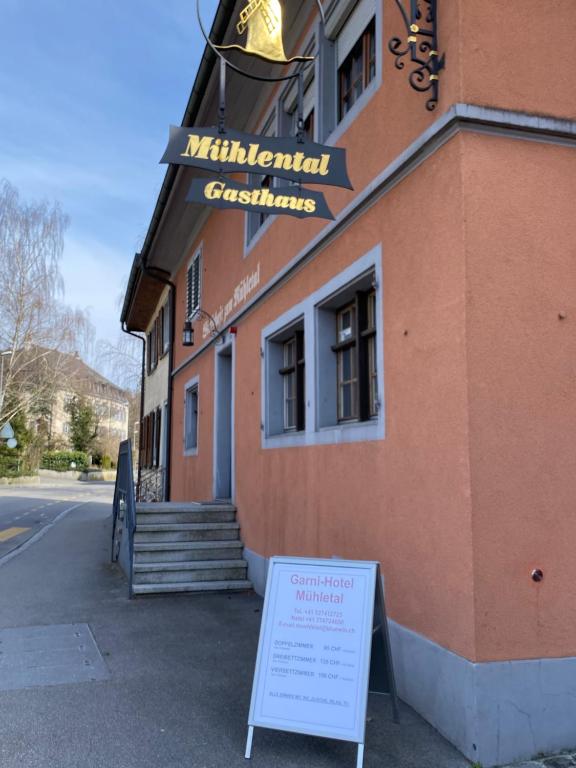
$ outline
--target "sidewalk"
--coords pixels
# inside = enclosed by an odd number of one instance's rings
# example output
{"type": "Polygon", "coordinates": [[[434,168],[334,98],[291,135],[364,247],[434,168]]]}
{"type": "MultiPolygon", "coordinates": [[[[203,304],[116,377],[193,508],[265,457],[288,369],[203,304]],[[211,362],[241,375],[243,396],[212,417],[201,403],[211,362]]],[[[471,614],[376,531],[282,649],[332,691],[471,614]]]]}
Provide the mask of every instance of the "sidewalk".
{"type": "MultiPolygon", "coordinates": [[[[71,512],[41,539],[0,568],[0,652],[0,750],[1,768],[334,768],[355,768],[356,750],[353,744],[256,729],[252,761],[244,761],[246,726],[262,603],[255,594],[168,597],[127,600],[127,583],[118,568],[109,563],[111,524],[109,504],[89,503],[71,512]],[[77,641],[90,645],[92,635],[98,648],[86,652],[85,669],[79,667],[73,651],[60,651],[57,674],[63,684],[14,689],[21,677],[6,675],[6,649],[10,650],[10,638],[50,636],[61,639],[74,629],[77,641]],[[44,629],[10,634],[1,630],[44,626],[44,629]]],[[[364,764],[366,768],[465,768],[469,762],[409,708],[401,707],[401,725],[393,724],[388,700],[374,696],[370,699],[364,764]]],[[[54,663],[54,650],[45,653],[45,663],[54,663]]],[[[30,671],[29,684],[38,676],[38,669],[30,671]]],[[[55,668],[44,672],[49,683],[55,668]]]]}

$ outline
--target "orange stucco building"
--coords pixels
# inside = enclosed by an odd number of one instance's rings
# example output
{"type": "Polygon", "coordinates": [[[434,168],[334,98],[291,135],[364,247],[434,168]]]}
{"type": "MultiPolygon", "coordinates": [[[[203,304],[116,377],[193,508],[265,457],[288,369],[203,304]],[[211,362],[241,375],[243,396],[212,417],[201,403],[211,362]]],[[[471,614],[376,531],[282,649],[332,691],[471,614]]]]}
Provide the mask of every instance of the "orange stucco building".
{"type": "MultiPolygon", "coordinates": [[[[574,500],[576,496],[576,334],[576,223],[576,106],[569,67],[576,16],[575,2],[438,2],[439,47],[445,58],[436,110],[426,110],[427,95],[409,88],[410,63],[397,70],[387,41],[405,31],[394,0],[335,0],[327,7],[324,37],[313,3],[285,2],[285,51],[311,50],[318,57],[306,76],[304,106],[306,129],[316,142],[345,147],[353,190],[324,188],[335,221],[210,209],[184,202],[195,169],[170,166],[141,255],[136,258],[123,318],[133,331],[148,327],[166,282],[151,290],[154,272],[173,284],[174,314],[170,373],[169,488],[171,500],[232,499],[237,508],[252,583],[263,592],[268,556],[282,554],[378,560],[383,568],[399,694],[472,759],[491,766],[576,744],[576,580],[574,500]],[[182,327],[198,307],[216,320],[196,319],[194,348],[181,345],[182,327]]],[[[228,125],[255,134],[282,135],[294,126],[294,95],[285,84],[266,85],[232,74],[228,84],[228,125]]],[[[214,54],[206,49],[182,125],[215,125],[219,79],[214,54]]],[[[213,26],[213,40],[230,41],[240,4],[221,4],[213,26]]]]}

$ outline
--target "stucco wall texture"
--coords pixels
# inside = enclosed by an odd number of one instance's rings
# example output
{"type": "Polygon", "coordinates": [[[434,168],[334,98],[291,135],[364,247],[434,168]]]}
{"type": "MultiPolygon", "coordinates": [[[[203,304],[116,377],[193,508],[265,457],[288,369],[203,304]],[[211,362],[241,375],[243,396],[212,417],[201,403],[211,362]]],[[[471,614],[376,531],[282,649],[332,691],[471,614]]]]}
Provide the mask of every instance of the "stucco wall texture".
{"type": "MultiPolygon", "coordinates": [[[[468,659],[476,661],[576,656],[576,603],[573,599],[576,478],[574,377],[576,373],[576,226],[572,208],[576,193],[576,158],[572,147],[464,132],[455,136],[378,201],[308,263],[240,320],[235,345],[235,497],[245,545],[260,555],[285,554],[373,558],[383,562],[390,618],[468,659]],[[386,439],[362,443],[271,449],[261,448],[261,332],[264,327],[379,243],[382,249],[383,340],[386,439]],[[534,568],[542,568],[545,580],[537,584],[529,577],[534,568]]],[[[381,86],[336,144],[346,147],[354,190],[322,189],[336,214],[453,103],[459,102],[575,119],[567,61],[571,61],[576,5],[572,0],[455,1],[440,8],[441,48],[447,59],[438,108],[432,115],[384,50],[381,86]],[[545,68],[534,52],[544,40],[550,51],[545,68]]],[[[202,306],[213,314],[230,299],[238,282],[259,268],[262,288],[326,225],[316,220],[273,219],[244,254],[245,218],[241,211],[213,211],[176,273],[176,333],[184,324],[187,259],[203,244],[202,306]]],[[[214,349],[209,347],[174,377],[172,499],[212,498],[214,410],[214,349]],[[183,457],[184,384],[199,375],[199,455],[183,457]]],[[[394,3],[383,3],[383,41],[403,31],[394,3]]],[[[170,227],[183,225],[166,216],[160,229],[159,244],[169,243],[170,227]]],[[[175,368],[184,363],[192,353],[176,344],[175,368]]],[[[203,333],[196,323],[197,353],[203,333]]]]}
{"type": "Polygon", "coordinates": [[[576,532],[574,501],[576,497],[576,400],[574,386],[576,379],[576,224],[573,205],[576,198],[576,157],[572,148],[468,135],[463,160],[465,196],[468,379],[469,387],[471,485],[472,493],[477,657],[481,659],[497,659],[576,655],[576,561],[572,553],[576,532]],[[542,568],[545,579],[537,585],[529,576],[534,568],[542,568]]]}
{"type": "MultiPolygon", "coordinates": [[[[576,189],[575,159],[570,148],[462,133],[454,138],[357,220],[345,233],[240,322],[235,348],[236,498],[245,546],[264,556],[283,554],[372,558],[382,561],[391,618],[473,661],[576,655],[576,612],[571,597],[576,568],[571,552],[576,523],[571,511],[576,490],[576,462],[572,445],[576,424],[576,402],[572,395],[576,358],[576,341],[569,327],[576,314],[575,234],[570,208],[576,189]],[[386,425],[386,440],[357,444],[261,449],[260,333],[262,328],[377,244],[382,243],[386,425]],[[442,204],[414,209],[422,188],[442,204]],[[545,579],[538,585],[529,578],[533,568],[543,568],[545,579]]],[[[172,480],[174,500],[212,497],[214,351],[208,349],[175,378],[173,450],[182,455],[184,382],[200,374],[199,456],[177,460],[172,480]]],[[[218,222],[220,212],[211,217],[203,235],[207,277],[204,288],[210,292],[209,274],[219,274],[219,259],[226,260],[226,232],[218,222]]]]}

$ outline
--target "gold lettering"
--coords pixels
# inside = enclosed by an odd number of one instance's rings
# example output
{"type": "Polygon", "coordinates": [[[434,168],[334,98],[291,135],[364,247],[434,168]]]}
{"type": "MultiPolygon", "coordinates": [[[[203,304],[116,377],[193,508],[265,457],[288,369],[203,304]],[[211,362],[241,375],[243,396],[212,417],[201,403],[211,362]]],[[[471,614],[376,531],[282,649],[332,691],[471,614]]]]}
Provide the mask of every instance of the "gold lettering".
{"type": "Polygon", "coordinates": [[[233,140],[231,146],[230,153],[228,159],[229,163],[237,163],[243,166],[246,162],[246,151],[241,145],[239,141],[233,140]]]}
{"type": "Polygon", "coordinates": [[[211,148],[210,147],[210,152],[209,156],[211,161],[216,162],[220,160],[221,139],[215,139],[211,148]]]}
{"type": "Polygon", "coordinates": [[[259,148],[259,144],[250,144],[247,159],[246,161],[248,165],[253,166],[257,164],[257,157],[259,148]]]}
{"type": "Polygon", "coordinates": [[[238,197],[238,201],[243,204],[247,204],[246,205],[250,204],[251,196],[251,191],[249,190],[241,190],[239,193],[238,197]]]}
{"type": "Polygon", "coordinates": [[[266,150],[259,153],[257,161],[259,166],[267,168],[271,166],[274,155],[272,152],[266,150]]]}
{"type": "Polygon", "coordinates": [[[315,200],[311,199],[305,199],[304,202],[304,210],[309,213],[311,213],[315,212],[316,208],[316,204],[315,200]]]}
{"type": "Polygon", "coordinates": [[[214,181],[207,184],[204,189],[204,194],[207,199],[211,200],[216,199],[220,199],[222,195],[222,192],[225,187],[225,183],[221,181],[214,181]]]}
{"type": "Polygon", "coordinates": [[[185,151],[180,155],[184,157],[197,157],[203,159],[207,159],[209,150],[213,140],[211,137],[203,137],[193,134],[188,134],[188,142],[185,151]]]}
{"type": "Polygon", "coordinates": [[[316,158],[305,158],[302,164],[302,168],[303,172],[307,173],[316,174],[318,173],[319,164],[319,160],[316,158]]]}
{"type": "Polygon", "coordinates": [[[330,154],[322,154],[321,156],[319,169],[318,172],[320,175],[324,176],[328,175],[329,171],[328,167],[330,158],[330,154]]]}
{"type": "Polygon", "coordinates": [[[285,208],[289,207],[290,202],[291,198],[288,196],[281,195],[277,195],[275,199],[275,204],[274,202],[275,207],[281,208],[285,208]]]}
{"type": "Polygon", "coordinates": [[[292,168],[293,156],[290,154],[277,152],[279,153],[275,153],[274,160],[274,168],[276,169],[291,170],[292,168]]]}
{"type": "Polygon", "coordinates": [[[296,152],[293,157],[293,170],[299,173],[302,169],[302,163],[305,157],[304,152],[296,152]]]}
{"type": "Polygon", "coordinates": [[[225,189],[222,196],[224,200],[231,202],[236,202],[238,198],[238,190],[231,188],[233,189],[225,189]]]}

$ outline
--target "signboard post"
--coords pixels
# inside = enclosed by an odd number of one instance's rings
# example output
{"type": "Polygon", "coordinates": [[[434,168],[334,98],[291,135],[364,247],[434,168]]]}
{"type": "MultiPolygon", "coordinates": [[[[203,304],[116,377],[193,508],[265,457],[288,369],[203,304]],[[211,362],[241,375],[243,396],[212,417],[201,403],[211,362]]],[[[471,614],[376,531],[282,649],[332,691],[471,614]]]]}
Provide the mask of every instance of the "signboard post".
{"type": "Polygon", "coordinates": [[[355,742],[358,746],[357,768],[362,768],[367,701],[370,680],[371,690],[391,695],[395,721],[399,717],[379,566],[377,562],[274,557],[270,561],[250,707],[245,757],[250,759],[255,726],[355,742]]]}

